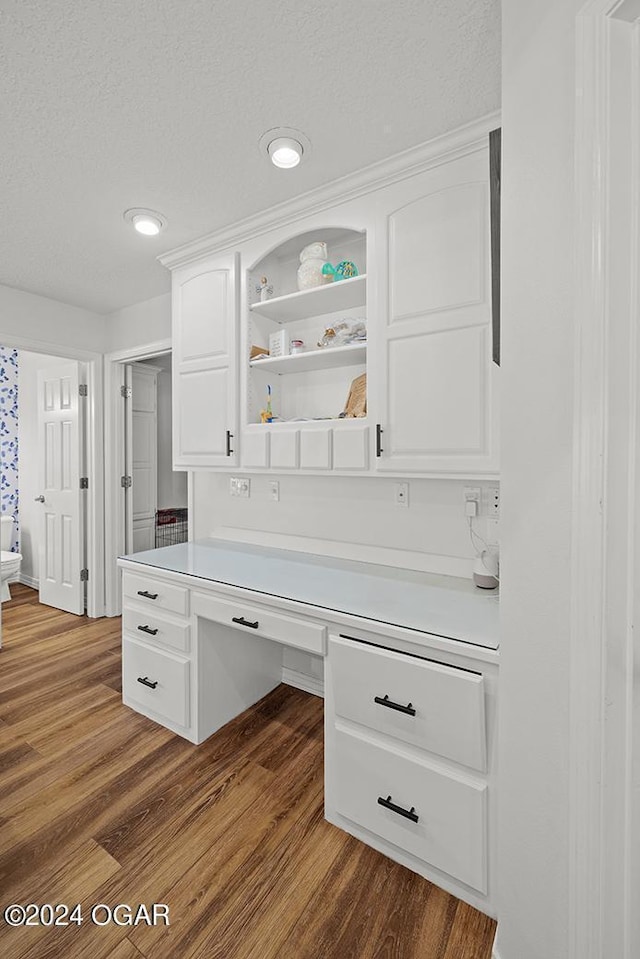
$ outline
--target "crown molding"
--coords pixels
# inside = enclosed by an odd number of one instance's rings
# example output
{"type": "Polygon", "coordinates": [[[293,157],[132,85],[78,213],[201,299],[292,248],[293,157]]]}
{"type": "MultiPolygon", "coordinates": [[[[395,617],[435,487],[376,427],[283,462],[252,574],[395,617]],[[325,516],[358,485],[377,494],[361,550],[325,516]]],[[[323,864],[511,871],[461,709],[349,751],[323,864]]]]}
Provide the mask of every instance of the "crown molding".
{"type": "Polygon", "coordinates": [[[212,254],[226,250],[273,229],[291,224],[301,219],[390,184],[415,175],[440,164],[488,146],[488,133],[500,123],[500,112],[494,112],[461,127],[307,192],[181,246],[158,257],[159,263],[172,270],[212,254]]]}

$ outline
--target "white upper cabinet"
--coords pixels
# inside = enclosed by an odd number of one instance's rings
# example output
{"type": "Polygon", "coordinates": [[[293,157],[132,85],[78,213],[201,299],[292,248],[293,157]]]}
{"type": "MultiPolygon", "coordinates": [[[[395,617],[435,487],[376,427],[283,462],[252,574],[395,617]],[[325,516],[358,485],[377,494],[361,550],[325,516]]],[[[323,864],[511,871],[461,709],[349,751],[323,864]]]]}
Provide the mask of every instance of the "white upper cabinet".
{"type": "Polygon", "coordinates": [[[238,265],[235,253],[210,258],[173,271],[172,318],[173,323],[174,377],[173,457],[175,467],[194,469],[213,466],[229,466],[236,463],[237,415],[237,377],[238,265]]]}
{"type": "Polygon", "coordinates": [[[413,158],[394,158],[376,181],[361,174],[349,198],[324,204],[317,190],[314,213],[306,214],[303,197],[295,209],[259,215],[238,234],[231,230],[212,240],[203,239],[162,258],[173,269],[174,410],[174,461],[177,468],[213,468],[438,476],[497,476],[499,368],[492,361],[490,215],[488,130],[486,122],[423,147],[413,158]],[[357,266],[357,276],[299,288],[300,253],[311,245],[320,265],[351,261],[357,266]],[[367,331],[360,339],[346,342],[328,332],[359,323],[367,331]]]}
{"type": "Polygon", "coordinates": [[[491,359],[489,176],[488,146],[384,189],[381,195],[379,301],[372,336],[378,343],[377,385],[378,389],[376,469],[405,473],[496,473],[498,464],[496,398],[498,370],[491,359]]]}

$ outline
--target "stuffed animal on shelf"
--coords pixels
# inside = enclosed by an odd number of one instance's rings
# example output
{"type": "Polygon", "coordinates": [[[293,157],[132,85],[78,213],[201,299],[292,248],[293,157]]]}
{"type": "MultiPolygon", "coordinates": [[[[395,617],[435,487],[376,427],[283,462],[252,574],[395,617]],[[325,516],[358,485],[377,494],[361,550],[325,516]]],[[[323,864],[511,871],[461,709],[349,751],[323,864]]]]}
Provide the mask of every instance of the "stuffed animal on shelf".
{"type": "Polygon", "coordinates": [[[343,260],[338,263],[335,267],[327,261],[322,268],[323,275],[332,277],[334,281],[351,278],[355,277],[359,275],[358,269],[353,261],[343,260]]]}

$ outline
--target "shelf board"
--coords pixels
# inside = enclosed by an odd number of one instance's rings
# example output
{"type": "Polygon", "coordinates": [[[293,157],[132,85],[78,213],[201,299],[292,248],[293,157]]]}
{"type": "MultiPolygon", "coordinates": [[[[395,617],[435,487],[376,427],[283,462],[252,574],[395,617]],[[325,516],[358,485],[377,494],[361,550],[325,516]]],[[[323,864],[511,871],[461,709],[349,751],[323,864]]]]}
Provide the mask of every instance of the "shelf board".
{"type": "Polygon", "coordinates": [[[362,364],[366,363],[366,344],[358,343],[333,348],[329,347],[285,356],[260,359],[250,361],[250,367],[270,370],[278,374],[306,372],[312,370],[329,369],[362,364]]]}
{"type": "Polygon", "coordinates": [[[250,305],[250,310],[280,323],[289,322],[358,307],[364,307],[366,302],[366,273],[359,276],[296,292],[261,302],[250,305]]]}

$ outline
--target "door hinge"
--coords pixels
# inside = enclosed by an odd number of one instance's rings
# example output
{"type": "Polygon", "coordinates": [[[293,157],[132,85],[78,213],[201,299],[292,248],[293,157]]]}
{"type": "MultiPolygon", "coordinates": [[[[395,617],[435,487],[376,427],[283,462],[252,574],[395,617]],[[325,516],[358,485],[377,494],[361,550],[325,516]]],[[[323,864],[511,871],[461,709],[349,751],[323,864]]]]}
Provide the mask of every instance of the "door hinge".
{"type": "Polygon", "coordinates": [[[88,477],[80,477],[80,488],[81,490],[85,490],[89,488],[89,481],[88,477]]]}
{"type": "Polygon", "coordinates": [[[80,384],[79,387],[79,396],[83,397],[87,397],[88,395],[88,388],[87,384],[80,384]]]}
{"type": "Polygon", "coordinates": [[[132,388],[124,385],[120,387],[120,394],[122,398],[126,399],[130,399],[132,396],[132,388]]]}
{"type": "Polygon", "coordinates": [[[88,568],[83,568],[80,572],[80,578],[81,582],[87,582],[89,579],[89,573],[88,568]]]}
{"type": "Polygon", "coordinates": [[[132,477],[127,475],[123,475],[120,480],[122,488],[127,489],[132,487],[132,477]]]}

